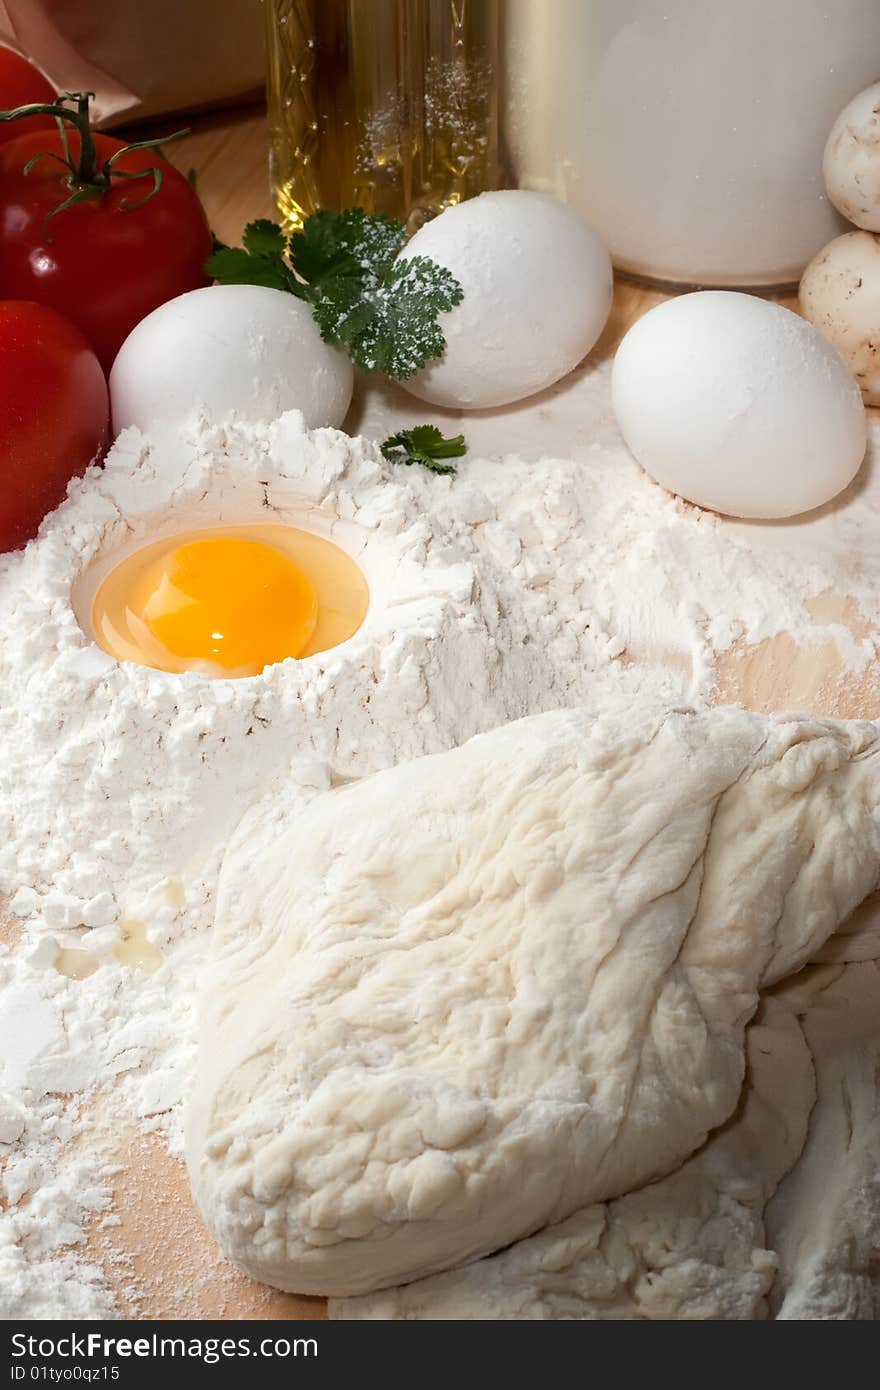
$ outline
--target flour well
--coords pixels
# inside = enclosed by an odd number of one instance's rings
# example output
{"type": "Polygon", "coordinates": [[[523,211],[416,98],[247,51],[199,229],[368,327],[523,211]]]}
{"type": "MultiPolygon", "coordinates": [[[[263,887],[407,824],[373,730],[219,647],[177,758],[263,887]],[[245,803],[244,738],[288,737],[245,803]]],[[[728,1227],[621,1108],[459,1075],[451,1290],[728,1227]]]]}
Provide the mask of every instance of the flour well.
{"type": "Polygon", "coordinates": [[[158,1133],[178,1153],[180,1106],[193,1070],[195,988],[223,845],[243,816],[259,817],[279,791],[304,808],[317,792],[426,752],[439,751],[516,717],[606,696],[617,702],[710,702],[718,653],[789,631],[797,641],[833,640],[853,671],[874,660],[880,604],[876,567],[857,562],[877,545],[880,506],[873,459],[843,508],[787,532],[778,546],[770,529],[733,526],[669,498],[633,465],[610,424],[605,371],[585,379],[591,440],[568,459],[472,458],[451,481],[388,465],[374,445],[330,431],[306,434],[296,414],[264,426],[217,429],[203,421],[184,434],[125,432],[100,470],[80,481],[28,549],[0,561],[0,889],[10,900],[8,943],[0,957],[0,1030],[13,1040],[0,1074],[0,1140],[6,1208],[0,1216],[0,1308],[5,1316],[103,1316],[149,1306],[150,1289],[117,1269],[95,1232],[112,1232],[115,1150],[92,1139],[94,1111],[112,1091],[112,1111],[158,1133]],[[71,587],[96,555],[179,520],[182,526],[262,518],[346,535],[375,596],[365,627],[335,651],[237,682],[177,677],[113,662],[84,636],[71,601],[71,587]],[[139,920],[163,963],[150,975],[117,958],[120,922],[139,920]],[[830,590],[854,596],[865,628],[813,622],[809,601],[830,590]],[[99,966],[84,979],[68,979],[55,968],[60,949],[92,952],[99,966]]]}

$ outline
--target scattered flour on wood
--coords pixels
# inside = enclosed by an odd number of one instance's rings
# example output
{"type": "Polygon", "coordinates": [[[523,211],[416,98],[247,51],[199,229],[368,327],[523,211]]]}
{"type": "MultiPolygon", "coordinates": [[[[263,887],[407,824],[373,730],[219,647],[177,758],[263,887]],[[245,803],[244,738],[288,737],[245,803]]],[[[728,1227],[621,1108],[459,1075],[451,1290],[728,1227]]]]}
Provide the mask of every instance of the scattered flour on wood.
{"type": "Polygon", "coordinates": [[[329,430],[306,434],[296,413],[258,427],[195,425],[185,432],[123,433],[103,467],[77,482],[31,546],[0,561],[0,890],[10,906],[0,956],[0,1032],[9,1041],[0,1064],[0,1316],[102,1318],[121,1314],[111,1271],[86,1233],[113,1227],[114,1154],[91,1138],[90,1107],[111,1093],[113,1110],[162,1135],[175,1155],[180,1150],[180,1108],[193,1063],[195,988],[223,845],[244,814],[280,790],[304,805],[319,791],[427,752],[439,751],[521,715],[589,701],[695,703],[711,700],[717,654],[787,631],[799,641],[833,638],[848,669],[859,672],[876,658],[876,638],[814,623],[807,603],[825,591],[849,592],[860,605],[867,632],[880,630],[880,581],[869,557],[880,547],[880,493],[873,456],[847,504],[788,531],[778,547],[770,530],[727,523],[670,498],[635,467],[610,426],[606,372],[596,372],[590,389],[603,422],[593,445],[572,459],[474,458],[451,481],[385,463],[375,445],[329,430]],[[263,519],[345,532],[371,583],[374,601],[363,629],[341,648],[237,682],[172,676],[111,660],[83,635],[71,603],[71,587],[94,557],[179,519],[182,526],[263,519]],[[159,969],[147,974],[120,950],[120,925],[140,922],[159,969]],[[71,979],[56,967],[69,951],[85,952],[86,977],[71,979]]]}

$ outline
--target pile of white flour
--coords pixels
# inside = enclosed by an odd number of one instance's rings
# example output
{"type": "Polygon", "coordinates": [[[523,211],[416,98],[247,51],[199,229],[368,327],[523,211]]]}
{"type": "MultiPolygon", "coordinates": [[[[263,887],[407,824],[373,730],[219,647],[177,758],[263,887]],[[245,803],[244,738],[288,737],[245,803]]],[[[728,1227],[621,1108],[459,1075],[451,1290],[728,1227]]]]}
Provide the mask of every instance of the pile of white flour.
{"type": "Polygon", "coordinates": [[[30,547],[0,560],[0,891],[10,901],[8,943],[0,954],[0,1032],[9,1043],[0,1062],[0,1316],[107,1317],[119,1312],[104,1268],[80,1251],[88,1227],[115,1222],[106,1159],[89,1138],[88,1108],[95,1093],[112,1086],[115,1106],[179,1147],[179,1111],[193,1059],[195,987],[223,845],[246,812],[280,790],[303,805],[321,789],[445,747],[519,716],[593,699],[598,688],[618,702],[699,702],[711,698],[716,654],[787,631],[799,641],[831,636],[855,672],[877,657],[874,640],[813,624],[807,602],[828,590],[853,594],[871,631],[880,629],[880,579],[856,559],[880,533],[880,508],[872,459],[844,511],[813,518],[778,548],[770,531],[733,526],[672,499],[640,473],[608,425],[607,372],[599,371],[590,388],[607,421],[598,444],[576,460],[469,459],[453,480],[387,464],[374,445],[329,430],[306,435],[296,414],[256,427],[194,425],[190,433],[122,434],[102,469],[77,482],[30,547]],[[113,661],[84,636],[71,602],[71,588],[95,556],[164,527],[262,520],[332,529],[340,519],[370,582],[373,601],[364,628],[341,648],[237,682],[171,675],[113,661]],[[118,958],[120,922],[142,922],[162,965],[151,975],[118,958]],[[60,950],[87,952],[93,973],[72,980],[56,968],[60,950]]]}

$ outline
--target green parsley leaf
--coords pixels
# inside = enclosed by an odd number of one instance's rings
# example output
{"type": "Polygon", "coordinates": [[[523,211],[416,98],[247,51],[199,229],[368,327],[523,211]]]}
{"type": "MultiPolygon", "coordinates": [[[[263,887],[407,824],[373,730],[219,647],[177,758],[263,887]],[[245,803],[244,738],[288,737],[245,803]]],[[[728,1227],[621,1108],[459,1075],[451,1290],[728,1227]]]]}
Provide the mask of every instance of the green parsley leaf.
{"type": "Polygon", "coordinates": [[[332,291],[324,293],[314,306],[315,317],[325,341],[345,344],[354,361],[366,369],[398,379],[407,378],[445,350],[445,339],[437,320],[438,313],[453,308],[462,298],[462,288],[449,272],[423,256],[388,264],[380,276],[357,281],[334,281],[332,291]]]}
{"type": "Polygon", "coordinates": [[[379,281],[404,245],[406,232],[403,224],[385,215],[369,215],[359,208],[350,208],[340,213],[320,211],[307,218],[302,230],[291,237],[290,260],[298,275],[310,285],[329,292],[336,280],[356,278],[371,286],[379,281]]]}
{"type": "Polygon", "coordinates": [[[214,252],[205,264],[206,273],[222,284],[254,284],[285,291],[292,290],[290,271],[281,258],[259,254],[253,254],[243,248],[222,247],[214,252]]]}
{"type": "Polygon", "coordinates": [[[463,434],[446,439],[437,427],[430,425],[420,425],[406,430],[402,430],[386,439],[381,446],[382,453],[389,461],[408,465],[419,464],[438,474],[455,474],[456,465],[443,461],[463,456],[468,451],[463,434]]]}
{"type": "Polygon", "coordinates": [[[218,248],[205,269],[221,283],[253,283],[286,290],[309,302],[324,341],[344,346],[358,365],[399,379],[408,377],[444,351],[445,341],[437,316],[460,302],[464,291],[449,271],[425,257],[396,260],[406,240],[404,225],[388,216],[368,214],[355,207],[340,213],[321,211],[311,215],[287,243],[281,228],[266,219],[252,223],[245,229],[242,248],[218,248]]]}
{"type": "Polygon", "coordinates": [[[287,241],[281,227],[267,219],[261,219],[250,223],[244,230],[242,248],[230,248],[215,240],[214,252],[206,263],[205,272],[222,284],[254,284],[290,292],[301,298],[306,297],[307,288],[298,282],[286,261],[287,241]]]}
{"type": "Polygon", "coordinates": [[[284,258],[287,251],[287,243],[282,228],[268,219],[259,219],[246,226],[242,239],[243,246],[251,255],[284,258]]]}

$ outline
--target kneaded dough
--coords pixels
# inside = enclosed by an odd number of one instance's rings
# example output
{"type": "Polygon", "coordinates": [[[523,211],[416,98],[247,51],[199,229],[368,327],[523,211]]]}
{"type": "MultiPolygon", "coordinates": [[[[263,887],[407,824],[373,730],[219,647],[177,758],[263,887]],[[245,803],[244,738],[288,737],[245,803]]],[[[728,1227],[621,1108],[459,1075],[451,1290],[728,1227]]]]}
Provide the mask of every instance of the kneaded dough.
{"type": "Polygon", "coordinates": [[[811,966],[768,992],[747,1032],[747,1076],[734,1116],[672,1175],[612,1202],[594,1205],[493,1256],[399,1287],[330,1302],[330,1318],[383,1320],[620,1319],[661,1320],[876,1320],[880,1313],[880,1273],[875,1255],[880,1243],[880,963],[864,954],[877,946],[875,920],[866,931],[857,914],[833,939],[843,964],[811,966]]]}
{"type": "Polygon", "coordinates": [[[874,725],[718,711],[591,719],[575,710],[536,716],[475,739],[457,751],[428,757],[317,797],[269,842],[241,840],[224,865],[217,914],[216,959],[206,980],[200,1068],[186,1130],[193,1193],[208,1225],[228,1256],[255,1278],[301,1293],[354,1294],[405,1282],[487,1254],[595,1203],[627,1193],[679,1166],[735,1109],[744,1077],[744,1028],[758,1005],[758,990],[800,968],[877,884],[880,865],[880,741],[874,725]]]}
{"type": "Polygon", "coordinates": [[[880,961],[858,959],[845,967],[806,972],[815,979],[787,981],[781,988],[780,998],[803,1012],[802,1028],[814,1060],[818,1097],[800,1162],[779,1189],[767,1212],[767,1235],[779,1254],[780,1269],[773,1305],[780,1320],[878,1320],[880,1308],[880,1122],[880,961]],[[813,987],[804,1008],[803,990],[813,987]]]}
{"type": "Polygon", "coordinates": [[[777,1267],[775,1253],[765,1246],[764,1207],[803,1147],[816,1094],[811,1056],[794,1013],[769,1003],[749,1029],[747,1041],[748,1085],[736,1114],[672,1175],[613,1201],[593,1205],[493,1256],[396,1288],[331,1302],[330,1318],[384,1320],[751,1320],[765,1317],[777,1267]]]}

